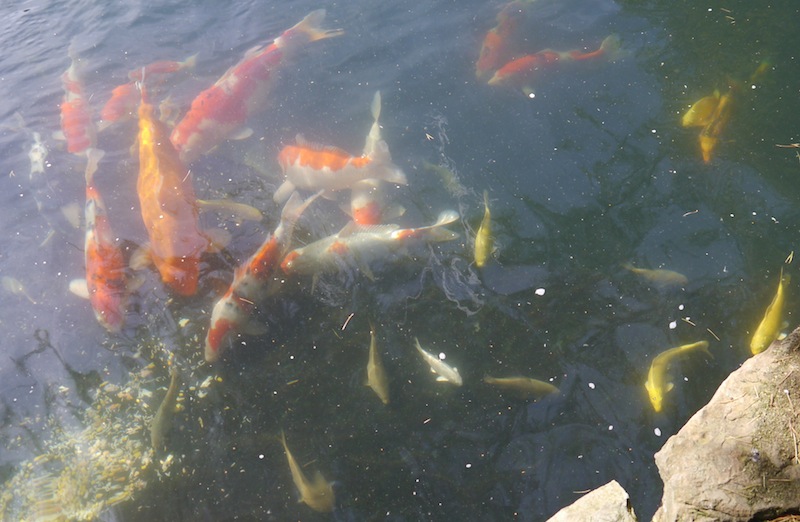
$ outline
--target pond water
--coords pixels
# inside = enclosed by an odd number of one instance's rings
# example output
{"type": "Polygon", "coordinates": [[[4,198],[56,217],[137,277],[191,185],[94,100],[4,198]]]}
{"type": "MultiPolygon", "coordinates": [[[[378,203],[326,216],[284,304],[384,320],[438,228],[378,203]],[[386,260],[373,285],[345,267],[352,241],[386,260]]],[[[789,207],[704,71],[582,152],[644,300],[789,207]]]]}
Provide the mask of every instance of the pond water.
{"type": "MultiPolygon", "coordinates": [[[[574,0],[521,2],[506,60],[544,50],[578,51],[534,72],[526,91],[476,78],[476,64],[484,38],[508,3],[470,1],[390,2],[104,2],[24,1],[1,7],[4,57],[0,64],[1,231],[0,370],[0,505],[5,519],[204,520],[240,519],[543,520],[584,493],[615,478],[625,487],[641,520],[650,518],[659,504],[661,485],[652,455],[708,400],[723,379],[749,356],[749,340],[773,294],[800,231],[800,155],[790,145],[798,142],[798,6],[793,2],[726,2],[574,0]],[[231,240],[223,250],[203,254],[197,293],[180,297],[164,285],[155,269],[139,269],[122,331],[110,334],[97,322],[89,302],[70,293],[70,281],[85,276],[83,224],[66,218],[85,204],[84,158],[51,136],[60,129],[61,75],[70,65],[70,51],[79,62],[87,99],[96,114],[129,72],[160,60],[198,59],[193,69],[174,73],[154,92],[159,102],[168,96],[178,114],[256,45],[267,43],[319,7],[328,10],[323,27],[344,29],[342,36],[310,43],[285,61],[265,108],[247,119],[252,136],[226,141],[190,163],[192,183],[199,199],[229,198],[261,209],[263,220],[238,222],[213,211],[201,214],[202,227],[226,229],[231,240]],[[229,286],[233,273],[275,229],[281,212],[272,195],[283,179],[276,156],[297,135],[359,155],[372,122],[370,106],[375,91],[381,91],[381,134],[409,182],[388,192],[405,213],[392,221],[404,227],[428,226],[442,210],[457,210],[457,241],[412,243],[372,263],[310,276],[285,276],[255,313],[268,332],[237,337],[218,363],[204,363],[203,347],[213,305],[229,286]],[[690,105],[717,90],[733,107],[709,162],[704,162],[697,139],[704,127],[682,128],[681,117],[690,105]],[[655,413],[644,386],[653,357],[671,347],[706,339],[713,357],[686,356],[669,369],[675,386],[655,413]],[[318,470],[335,485],[336,509],[328,515],[301,504],[280,441],[280,432],[309,477],[318,470]],[[180,395],[165,449],[151,450],[149,426],[169,383],[170,366],[181,374],[180,395]],[[556,385],[561,393],[536,400],[519,398],[482,382],[484,376],[530,376],[556,385]],[[388,406],[364,385],[372,324],[390,382],[388,406]],[[494,252],[483,269],[473,263],[473,239],[484,214],[484,190],[491,210],[494,252]],[[415,349],[414,340],[459,368],[464,386],[437,382],[415,349]],[[682,273],[688,281],[659,286],[625,268],[626,264],[682,273]],[[595,50],[608,35],[617,35],[621,48],[612,57],[569,59],[595,50]],[[48,150],[44,175],[30,176],[35,132],[48,150]]],[[[96,145],[105,152],[95,177],[126,260],[149,241],[139,210],[136,118],[100,131],[96,145]]],[[[336,232],[349,221],[335,201],[317,199],[295,229],[292,249],[336,232]]],[[[794,326],[795,285],[789,284],[784,320],[794,326]]]]}

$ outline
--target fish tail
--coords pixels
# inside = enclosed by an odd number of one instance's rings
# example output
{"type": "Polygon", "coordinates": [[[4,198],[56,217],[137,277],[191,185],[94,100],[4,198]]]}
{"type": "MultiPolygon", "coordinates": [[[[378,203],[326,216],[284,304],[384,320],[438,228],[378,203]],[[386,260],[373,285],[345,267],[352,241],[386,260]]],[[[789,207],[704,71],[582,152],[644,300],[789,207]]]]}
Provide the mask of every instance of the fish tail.
{"type": "Polygon", "coordinates": [[[275,233],[279,241],[284,241],[287,246],[293,232],[294,226],[304,212],[313,201],[323,194],[322,190],[304,200],[300,196],[297,192],[293,192],[291,196],[282,209],[280,221],[275,233]]]}
{"type": "Polygon", "coordinates": [[[381,109],[381,96],[380,91],[376,91],[371,104],[371,112],[373,119],[373,123],[365,141],[363,153],[366,156],[374,158],[378,143],[381,141],[381,136],[379,120],[381,109]]]}
{"type": "Polygon", "coordinates": [[[605,38],[601,44],[600,49],[602,55],[606,56],[609,61],[614,61],[619,58],[621,50],[621,45],[619,35],[613,34],[605,38]]]}
{"type": "Polygon", "coordinates": [[[182,62],[180,62],[180,69],[194,69],[196,65],[197,59],[199,52],[192,55],[187,58],[182,62]]]}
{"type": "Polygon", "coordinates": [[[300,31],[306,34],[309,42],[339,36],[345,33],[343,29],[334,29],[326,30],[321,27],[323,21],[326,15],[325,9],[319,9],[312,12],[292,28],[288,31],[300,31]]]}
{"type": "Polygon", "coordinates": [[[87,164],[85,171],[86,184],[91,185],[93,180],[93,176],[97,169],[99,162],[106,153],[102,150],[94,148],[90,148],[86,150],[87,164]]]}

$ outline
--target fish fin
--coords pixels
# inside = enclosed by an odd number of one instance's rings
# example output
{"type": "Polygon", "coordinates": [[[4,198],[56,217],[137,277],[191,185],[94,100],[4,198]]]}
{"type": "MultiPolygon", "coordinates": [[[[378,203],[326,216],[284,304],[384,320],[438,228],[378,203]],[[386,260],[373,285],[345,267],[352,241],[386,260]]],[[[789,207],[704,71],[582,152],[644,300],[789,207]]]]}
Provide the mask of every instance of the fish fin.
{"type": "Polygon", "coordinates": [[[257,336],[265,335],[268,331],[268,326],[260,322],[253,320],[251,320],[246,322],[242,331],[244,333],[248,335],[257,336]]]}
{"type": "Polygon", "coordinates": [[[145,282],[145,276],[137,275],[132,277],[128,277],[126,283],[126,287],[129,292],[134,292],[140,288],[145,282]]]}
{"type": "Polygon", "coordinates": [[[364,227],[360,226],[351,220],[336,234],[340,238],[348,237],[364,229],[364,227]]]}
{"type": "Polygon", "coordinates": [[[254,132],[252,128],[247,127],[238,131],[228,138],[231,140],[235,140],[237,141],[246,139],[253,135],[254,132]]]}
{"type": "Polygon", "coordinates": [[[108,121],[102,120],[97,123],[96,128],[97,126],[97,132],[100,133],[104,131],[114,123],[113,121],[108,121]]]}
{"type": "Polygon", "coordinates": [[[285,180],[275,192],[273,196],[273,200],[277,203],[281,204],[287,201],[291,195],[295,190],[294,184],[288,180],[285,180]]]}
{"type": "Polygon", "coordinates": [[[181,63],[181,68],[184,69],[194,69],[196,65],[199,52],[188,57],[183,61],[181,63]]]}
{"type": "Polygon", "coordinates": [[[89,299],[89,292],[87,283],[87,279],[73,279],[69,284],[69,290],[77,296],[85,299],[89,299]]]}
{"type": "Polygon", "coordinates": [[[59,141],[66,141],[66,138],[63,132],[64,131],[54,131],[52,134],[52,138],[59,141]]]}
{"type": "Polygon", "coordinates": [[[77,202],[73,202],[62,206],[60,210],[62,214],[69,223],[73,228],[80,228],[81,220],[81,206],[77,202]]]}
{"type": "MultiPolygon", "coordinates": [[[[325,9],[319,9],[312,12],[305,17],[297,24],[291,28],[288,32],[295,30],[300,31],[306,34],[309,42],[339,36],[345,33],[343,29],[335,29],[325,30],[320,27],[325,17],[326,13],[325,9]]],[[[276,38],[276,44],[279,42],[276,38]]]]}
{"type": "Polygon", "coordinates": [[[135,250],[130,258],[129,265],[133,270],[141,270],[146,268],[153,263],[150,250],[148,245],[143,245],[143,246],[135,250]]]}
{"type": "Polygon", "coordinates": [[[219,228],[214,228],[203,231],[209,242],[207,250],[210,252],[215,253],[220,251],[226,247],[231,241],[231,234],[226,230],[219,228]]]}
{"type": "Polygon", "coordinates": [[[97,170],[99,163],[106,153],[104,151],[96,148],[90,148],[86,150],[87,162],[85,170],[85,177],[87,184],[92,184],[93,176],[97,170]]]}
{"type": "Polygon", "coordinates": [[[369,280],[374,282],[376,279],[374,274],[366,263],[359,263],[359,268],[360,270],[369,280]]]}
{"type": "Polygon", "coordinates": [[[232,201],[226,198],[221,199],[209,200],[196,199],[200,210],[210,210],[227,213],[233,216],[238,222],[245,221],[260,221],[263,217],[262,212],[250,205],[245,204],[232,201]]]}
{"type": "Polygon", "coordinates": [[[448,380],[448,379],[442,376],[437,376],[436,379],[437,382],[447,382],[448,380]]]}
{"type": "Polygon", "coordinates": [[[621,42],[619,36],[615,34],[611,34],[602,41],[600,48],[604,56],[606,56],[608,61],[613,62],[620,58],[622,54],[621,49],[621,42]]]}
{"type": "Polygon", "coordinates": [[[671,391],[674,387],[674,383],[672,382],[667,382],[665,386],[665,391],[667,392],[671,391]]]}

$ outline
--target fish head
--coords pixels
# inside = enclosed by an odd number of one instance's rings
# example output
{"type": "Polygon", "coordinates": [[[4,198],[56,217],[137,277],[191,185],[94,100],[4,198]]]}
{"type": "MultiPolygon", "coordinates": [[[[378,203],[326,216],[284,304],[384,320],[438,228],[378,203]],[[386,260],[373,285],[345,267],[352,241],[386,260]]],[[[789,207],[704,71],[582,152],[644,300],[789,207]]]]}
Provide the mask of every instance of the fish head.
{"type": "Polygon", "coordinates": [[[645,384],[650,400],[655,412],[659,413],[662,409],[663,401],[663,397],[661,391],[657,388],[648,380],[645,384]]]}
{"type": "Polygon", "coordinates": [[[295,270],[297,261],[300,256],[300,252],[293,250],[286,255],[280,265],[282,270],[287,274],[291,274],[295,270]]]}
{"type": "MultiPolygon", "coordinates": [[[[215,321],[212,318],[211,326],[207,333],[205,344],[204,357],[207,362],[212,363],[218,360],[223,350],[224,344],[230,334],[235,333],[237,329],[235,322],[225,318],[220,318],[215,321]]],[[[218,304],[224,302],[220,301],[218,304]]]]}

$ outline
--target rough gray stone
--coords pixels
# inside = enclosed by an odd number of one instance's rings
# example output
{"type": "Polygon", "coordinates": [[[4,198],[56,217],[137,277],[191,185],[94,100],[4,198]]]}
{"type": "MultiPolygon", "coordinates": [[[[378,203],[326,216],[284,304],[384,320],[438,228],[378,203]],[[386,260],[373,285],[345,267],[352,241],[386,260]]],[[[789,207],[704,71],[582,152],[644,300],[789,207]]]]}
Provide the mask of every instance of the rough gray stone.
{"type": "Polygon", "coordinates": [[[723,382],[709,403],[694,415],[678,433],[672,437],[654,457],[664,484],[662,503],[654,518],[654,522],[691,521],[732,521],[767,520],[782,514],[797,511],[800,506],[800,392],[800,327],[782,341],[776,341],[764,352],[749,359],[723,382]]]}
{"type": "Polygon", "coordinates": [[[577,500],[572,504],[562,509],[547,521],[549,522],[636,522],[637,519],[631,506],[629,496],[617,481],[612,481],[592,491],[577,500]]]}

